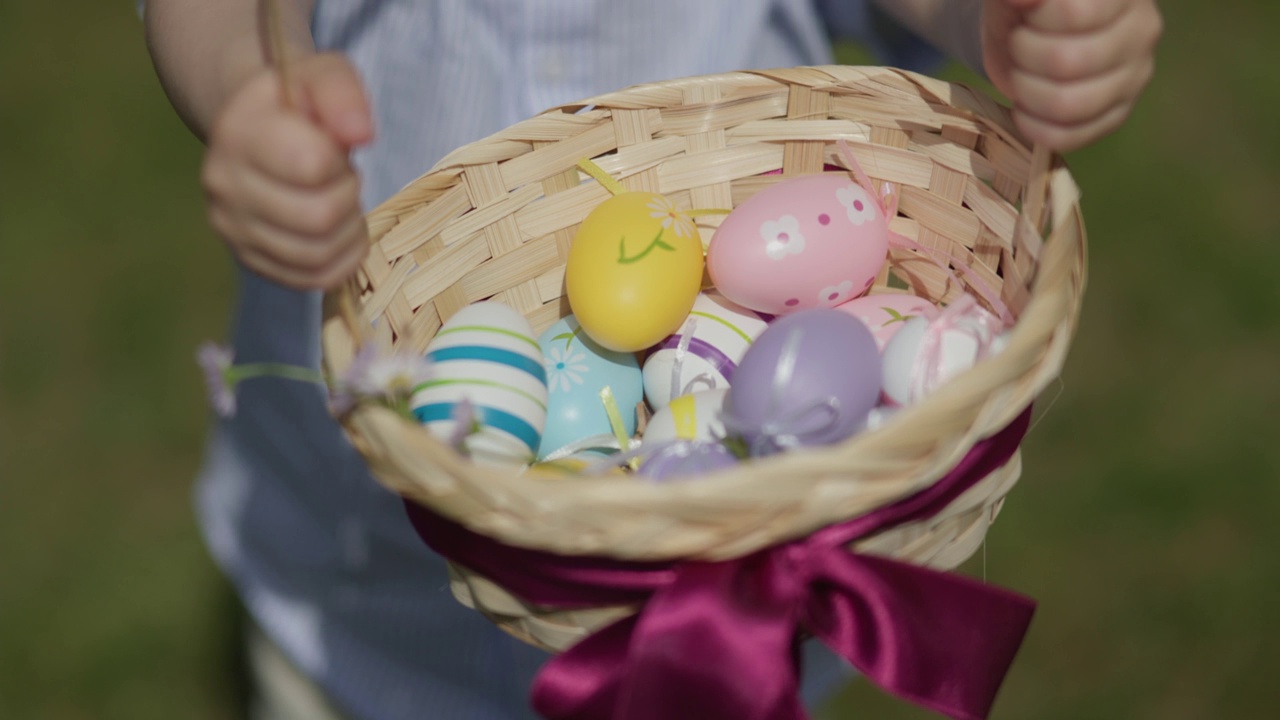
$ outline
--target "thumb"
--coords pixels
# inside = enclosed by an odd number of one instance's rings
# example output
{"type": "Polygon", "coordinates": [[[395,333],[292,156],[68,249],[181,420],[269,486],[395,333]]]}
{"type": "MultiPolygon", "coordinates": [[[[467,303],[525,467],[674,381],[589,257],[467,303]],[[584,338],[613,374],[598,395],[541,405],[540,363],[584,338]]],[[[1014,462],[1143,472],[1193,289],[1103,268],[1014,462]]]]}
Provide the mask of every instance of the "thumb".
{"type": "Polygon", "coordinates": [[[360,146],[372,140],[374,132],[372,115],[362,82],[356,70],[344,56],[334,53],[325,53],[314,56],[304,63],[299,64],[297,72],[304,103],[318,124],[341,144],[349,148],[360,146]]]}

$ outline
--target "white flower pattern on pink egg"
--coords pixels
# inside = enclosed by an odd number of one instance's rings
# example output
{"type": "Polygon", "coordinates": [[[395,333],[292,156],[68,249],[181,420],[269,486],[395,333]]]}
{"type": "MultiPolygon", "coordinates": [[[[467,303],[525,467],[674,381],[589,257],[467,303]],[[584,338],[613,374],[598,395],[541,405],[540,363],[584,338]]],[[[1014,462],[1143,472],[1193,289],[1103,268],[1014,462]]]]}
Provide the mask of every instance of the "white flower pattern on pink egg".
{"type": "Polygon", "coordinates": [[[832,307],[841,303],[850,298],[854,284],[852,280],[847,280],[837,285],[824,287],[819,291],[817,299],[819,306],[832,307]]]}
{"type": "Polygon", "coordinates": [[[791,215],[785,215],[775,221],[765,221],[760,228],[760,236],[766,242],[765,251],[769,258],[773,260],[781,260],[791,254],[800,254],[805,249],[805,238],[801,232],[797,218],[791,215]]]}
{"type": "Polygon", "coordinates": [[[860,225],[876,218],[875,204],[865,190],[859,186],[852,184],[838,190],[836,194],[838,202],[845,207],[849,221],[855,225],[860,225]]]}

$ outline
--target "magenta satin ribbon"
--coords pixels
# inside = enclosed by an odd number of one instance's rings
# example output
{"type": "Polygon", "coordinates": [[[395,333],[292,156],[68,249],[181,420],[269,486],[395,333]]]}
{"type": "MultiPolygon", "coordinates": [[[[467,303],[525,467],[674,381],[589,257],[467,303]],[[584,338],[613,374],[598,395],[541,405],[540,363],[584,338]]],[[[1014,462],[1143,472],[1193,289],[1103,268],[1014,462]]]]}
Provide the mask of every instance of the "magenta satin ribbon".
{"type": "Polygon", "coordinates": [[[807,717],[798,697],[798,636],[802,630],[820,639],[875,683],[898,696],[958,720],[984,719],[1028,628],[1035,605],[1030,599],[963,577],[892,560],[848,552],[847,543],[878,531],[932,515],[1010,459],[1028,428],[1029,409],[1004,430],[974,446],[957,467],[925,491],[875,512],[826,528],[804,539],[724,562],[643,563],[557,555],[505,545],[462,528],[412,503],[406,503],[411,522],[423,540],[440,554],[490,578],[531,603],[560,608],[642,603],[640,612],[596,632],[550,660],[537,677],[532,695],[534,707],[549,720],[802,720],[807,717]]]}

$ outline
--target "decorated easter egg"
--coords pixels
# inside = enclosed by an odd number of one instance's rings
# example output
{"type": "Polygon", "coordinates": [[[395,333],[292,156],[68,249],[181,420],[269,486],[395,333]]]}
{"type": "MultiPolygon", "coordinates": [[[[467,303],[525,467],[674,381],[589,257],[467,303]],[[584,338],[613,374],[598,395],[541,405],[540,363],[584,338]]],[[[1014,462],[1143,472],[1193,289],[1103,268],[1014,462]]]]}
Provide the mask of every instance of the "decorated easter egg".
{"type": "Polygon", "coordinates": [[[567,258],[565,282],[570,306],[584,330],[605,349],[628,352],[649,348],[679,328],[687,316],[700,289],[704,270],[703,248],[694,222],[660,194],[645,192],[623,192],[601,203],[585,218],[575,236],[567,258]]]}
{"type": "Polygon", "coordinates": [[[865,426],[865,429],[869,431],[877,430],[885,426],[897,413],[901,411],[900,407],[882,404],[875,407],[869,412],[865,426]]]}
{"type": "Polygon", "coordinates": [[[931,320],[922,316],[909,319],[884,348],[882,376],[883,392],[887,402],[897,405],[907,405],[917,402],[957,375],[971,368],[981,359],[999,351],[1005,341],[999,319],[971,301],[953,304],[931,320]]]}
{"type": "Polygon", "coordinates": [[[639,474],[652,480],[668,480],[678,477],[691,478],[731,467],[740,461],[720,442],[690,442],[686,441],[667,444],[648,456],[639,469],[639,474]]]}
{"type": "Polygon", "coordinates": [[[871,331],[879,349],[883,351],[886,344],[904,325],[907,320],[920,315],[928,319],[937,315],[938,309],[928,300],[911,294],[881,294],[856,298],[836,307],[840,310],[854,316],[866,324],[871,331]]]}
{"type": "Polygon", "coordinates": [[[811,309],[776,319],[754,343],[740,362],[733,386],[728,390],[723,414],[727,435],[743,440],[752,456],[766,454],[793,447],[830,444],[842,441],[862,428],[880,393],[880,356],[868,327],[851,315],[832,309],[811,309]]]}
{"type": "Polygon", "coordinates": [[[728,387],[738,363],[751,343],[767,326],[767,321],[757,313],[733,303],[714,290],[698,295],[687,319],[676,332],[664,339],[645,361],[643,370],[645,395],[652,407],[661,408],[675,396],[699,390],[728,387]]]}
{"type": "Polygon", "coordinates": [[[778,315],[814,308],[832,308],[867,292],[886,260],[889,240],[887,220],[879,201],[844,172],[809,175],[783,180],[749,198],[724,219],[711,240],[707,256],[708,272],[718,290],[731,300],[752,310],[778,315]]]}
{"type": "Polygon", "coordinates": [[[594,477],[600,475],[621,475],[626,473],[621,464],[609,466],[604,461],[609,455],[592,451],[583,451],[552,460],[543,460],[531,465],[526,472],[530,474],[557,477],[594,477]]]}
{"type": "Polygon", "coordinates": [[[614,434],[601,392],[605,387],[609,388],[629,438],[636,430],[636,406],[643,401],[643,386],[641,370],[634,354],[608,350],[602,347],[584,332],[574,316],[570,315],[558,321],[540,336],[539,341],[544,358],[548,387],[547,419],[538,454],[542,458],[573,443],[589,442],[592,437],[612,438],[614,434]]]}
{"type": "Polygon", "coordinates": [[[678,397],[655,412],[649,421],[644,434],[645,444],[678,439],[689,440],[710,440],[724,437],[724,426],[721,417],[727,389],[714,389],[696,392],[678,397]]]}
{"type": "Polygon", "coordinates": [[[541,349],[527,320],[513,308],[497,302],[482,302],[463,308],[447,320],[428,346],[426,357],[433,363],[434,375],[410,400],[413,413],[435,437],[448,441],[464,430],[454,427],[460,415],[471,415],[478,430],[465,438],[465,449],[478,463],[523,464],[533,460],[546,422],[547,400],[546,374],[541,349]]]}

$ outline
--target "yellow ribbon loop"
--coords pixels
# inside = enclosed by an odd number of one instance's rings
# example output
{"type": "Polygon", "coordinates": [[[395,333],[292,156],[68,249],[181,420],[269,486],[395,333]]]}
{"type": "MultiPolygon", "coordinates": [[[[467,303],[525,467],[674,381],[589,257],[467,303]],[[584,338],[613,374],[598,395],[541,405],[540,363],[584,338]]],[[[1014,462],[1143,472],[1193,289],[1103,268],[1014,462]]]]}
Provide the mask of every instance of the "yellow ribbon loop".
{"type": "Polygon", "coordinates": [[[697,435],[697,422],[696,401],[692,394],[688,394],[672,399],[670,405],[676,425],[677,438],[687,440],[695,440],[697,435]]]}
{"type": "MultiPolygon", "coordinates": [[[[605,386],[600,392],[600,397],[604,406],[612,430],[622,452],[627,453],[631,448],[631,439],[626,430],[623,418],[610,386],[605,386]]],[[[639,463],[638,458],[631,461],[632,468],[637,469],[639,463]]]]}
{"type": "Polygon", "coordinates": [[[578,161],[577,165],[580,169],[598,182],[614,196],[627,192],[625,188],[602,168],[593,162],[588,158],[583,158],[578,161]]]}

